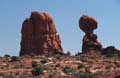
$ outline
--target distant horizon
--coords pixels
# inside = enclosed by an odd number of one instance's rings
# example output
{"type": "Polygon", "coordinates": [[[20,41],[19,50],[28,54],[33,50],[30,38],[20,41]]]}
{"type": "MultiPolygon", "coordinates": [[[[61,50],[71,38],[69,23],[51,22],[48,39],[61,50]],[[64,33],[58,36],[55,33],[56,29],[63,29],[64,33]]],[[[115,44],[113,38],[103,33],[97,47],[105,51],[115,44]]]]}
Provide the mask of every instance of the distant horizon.
{"type": "Polygon", "coordinates": [[[20,0],[22,1],[11,0],[13,1],[5,0],[1,0],[0,3],[0,10],[1,8],[0,17],[1,15],[0,22],[0,56],[4,56],[6,54],[14,55],[19,56],[21,37],[21,30],[23,21],[28,17],[29,17],[32,11],[46,12],[50,13],[53,18],[54,22],[56,26],[57,31],[61,38],[62,47],[63,47],[65,53],[68,51],[72,52],[72,54],[76,54],[77,52],[81,52],[82,44],[82,39],[84,35],[84,32],[80,30],[78,22],[80,17],[84,14],[90,16],[91,16],[96,19],[98,23],[98,27],[95,31],[94,33],[97,34],[98,38],[98,40],[103,46],[104,47],[110,46],[114,46],[118,49],[120,49],[120,37],[119,33],[120,29],[120,1],[118,0],[109,0],[103,1],[105,0],[97,1],[86,1],[80,0],[72,1],[74,0],[68,1],[69,0],[63,1],[55,1],[57,0],[49,1],[34,1],[32,0],[28,1],[20,0]]]}

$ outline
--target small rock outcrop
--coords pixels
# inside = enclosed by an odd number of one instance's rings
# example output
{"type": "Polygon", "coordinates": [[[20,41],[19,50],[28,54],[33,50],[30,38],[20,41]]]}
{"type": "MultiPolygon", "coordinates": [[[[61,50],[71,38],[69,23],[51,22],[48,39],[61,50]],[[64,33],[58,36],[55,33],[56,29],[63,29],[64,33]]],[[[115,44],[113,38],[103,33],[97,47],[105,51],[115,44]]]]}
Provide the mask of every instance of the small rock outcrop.
{"type": "Polygon", "coordinates": [[[115,46],[108,46],[107,48],[103,48],[101,52],[103,55],[114,55],[115,54],[120,56],[120,49],[119,51],[116,47],[115,49],[115,46]]]}
{"type": "Polygon", "coordinates": [[[89,16],[85,15],[81,16],[81,17],[79,21],[79,26],[82,31],[85,32],[85,36],[83,37],[82,46],[82,52],[84,52],[90,50],[96,50],[100,51],[102,48],[102,46],[100,42],[98,42],[97,37],[96,33],[95,35],[93,31],[93,30],[97,29],[97,21],[93,18],[89,16]]]}
{"type": "Polygon", "coordinates": [[[57,33],[57,31],[55,25],[51,16],[50,15],[50,14],[42,12],[39,12],[33,11],[31,14],[30,18],[28,18],[23,22],[22,31],[21,29],[22,37],[21,44],[20,55],[31,54],[31,53],[36,54],[47,54],[51,52],[59,53],[63,53],[63,49],[61,45],[61,41],[60,37],[57,33]]]}

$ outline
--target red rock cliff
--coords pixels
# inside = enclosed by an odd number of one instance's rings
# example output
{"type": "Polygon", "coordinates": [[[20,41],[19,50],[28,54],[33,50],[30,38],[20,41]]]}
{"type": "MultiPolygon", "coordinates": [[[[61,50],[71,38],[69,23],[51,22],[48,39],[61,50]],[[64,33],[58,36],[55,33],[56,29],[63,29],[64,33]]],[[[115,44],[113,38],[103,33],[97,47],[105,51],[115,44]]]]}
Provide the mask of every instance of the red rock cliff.
{"type": "Polygon", "coordinates": [[[32,11],[30,18],[28,18],[23,22],[22,31],[21,29],[22,37],[21,44],[20,55],[31,54],[31,53],[36,54],[47,54],[51,52],[59,53],[63,53],[63,50],[61,44],[60,36],[58,34],[57,36],[57,31],[54,23],[52,18],[48,13],[38,12],[34,11],[33,13],[32,11]]]}

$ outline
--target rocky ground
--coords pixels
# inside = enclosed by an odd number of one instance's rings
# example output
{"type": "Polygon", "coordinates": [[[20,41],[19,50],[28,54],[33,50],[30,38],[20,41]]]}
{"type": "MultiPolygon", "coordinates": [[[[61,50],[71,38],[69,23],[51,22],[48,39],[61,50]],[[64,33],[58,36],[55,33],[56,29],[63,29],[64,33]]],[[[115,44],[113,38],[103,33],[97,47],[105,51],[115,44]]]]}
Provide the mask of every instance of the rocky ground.
{"type": "Polygon", "coordinates": [[[60,55],[60,54],[45,56],[44,55],[38,56],[31,55],[29,56],[23,56],[19,57],[17,56],[13,56],[5,55],[4,57],[0,57],[0,78],[120,78],[120,57],[116,56],[108,56],[110,57],[103,55],[95,55],[79,54],[79,53],[74,56],[60,55]]]}

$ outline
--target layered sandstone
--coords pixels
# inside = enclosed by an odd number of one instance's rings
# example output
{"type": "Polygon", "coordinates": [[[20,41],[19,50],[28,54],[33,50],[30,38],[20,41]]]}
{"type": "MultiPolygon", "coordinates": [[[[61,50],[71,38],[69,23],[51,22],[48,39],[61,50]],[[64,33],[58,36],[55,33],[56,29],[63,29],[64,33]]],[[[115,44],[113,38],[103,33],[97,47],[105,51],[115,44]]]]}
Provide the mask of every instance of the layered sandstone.
{"type": "Polygon", "coordinates": [[[49,54],[50,52],[59,53],[63,53],[63,49],[61,45],[61,41],[60,37],[57,33],[57,31],[53,20],[50,14],[42,12],[38,12],[34,11],[33,13],[32,11],[30,18],[28,18],[23,22],[22,31],[21,29],[22,37],[21,44],[20,55],[31,54],[31,53],[36,54],[49,54]]]}

